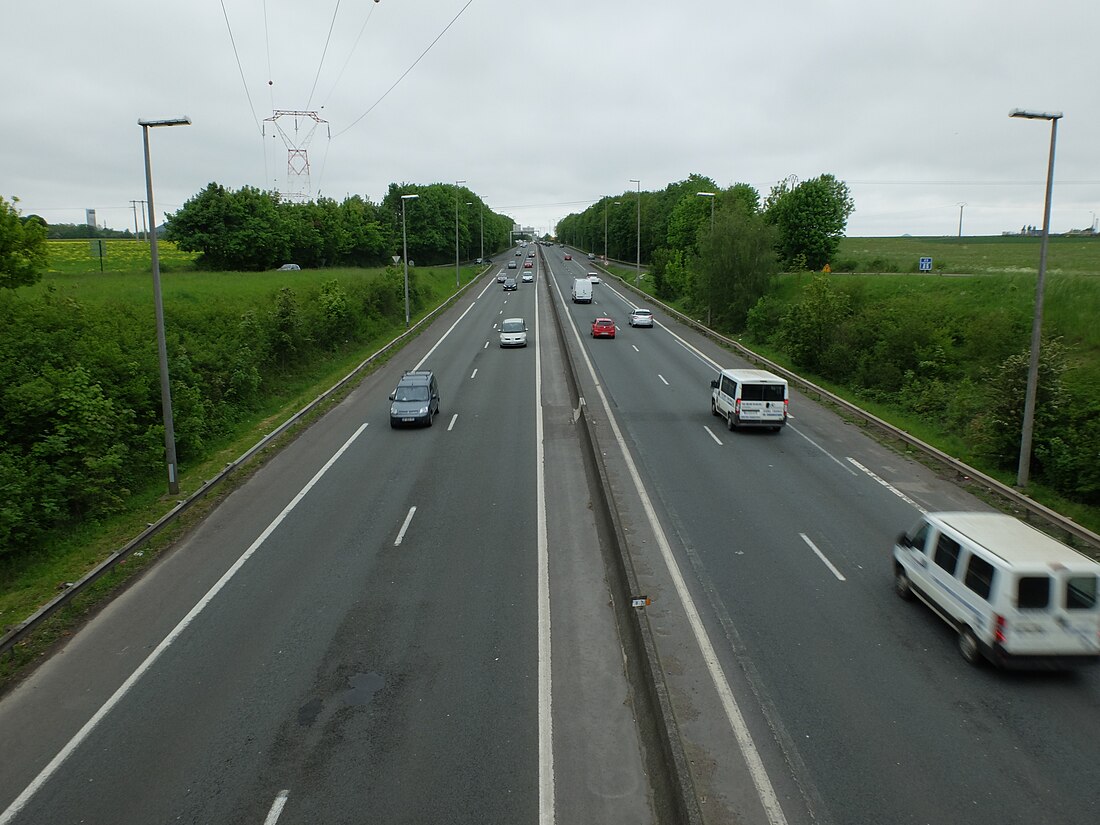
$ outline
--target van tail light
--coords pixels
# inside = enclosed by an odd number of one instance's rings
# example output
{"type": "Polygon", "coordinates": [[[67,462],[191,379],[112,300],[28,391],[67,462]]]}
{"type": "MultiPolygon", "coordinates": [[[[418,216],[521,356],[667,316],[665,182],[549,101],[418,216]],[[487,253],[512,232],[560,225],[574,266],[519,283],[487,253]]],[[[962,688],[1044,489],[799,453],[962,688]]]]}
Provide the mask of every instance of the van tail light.
{"type": "Polygon", "coordinates": [[[1006,637],[1007,625],[1005,617],[1001,615],[995,615],[994,634],[996,642],[1002,644],[1006,642],[1006,637]]]}
{"type": "Polygon", "coordinates": [[[788,417],[789,399],[784,399],[783,412],[783,416],[785,420],[788,417]]]}
{"type": "Polygon", "coordinates": [[[736,399],[734,403],[734,412],[739,415],[740,411],[741,401],[740,399],[736,399]]]}

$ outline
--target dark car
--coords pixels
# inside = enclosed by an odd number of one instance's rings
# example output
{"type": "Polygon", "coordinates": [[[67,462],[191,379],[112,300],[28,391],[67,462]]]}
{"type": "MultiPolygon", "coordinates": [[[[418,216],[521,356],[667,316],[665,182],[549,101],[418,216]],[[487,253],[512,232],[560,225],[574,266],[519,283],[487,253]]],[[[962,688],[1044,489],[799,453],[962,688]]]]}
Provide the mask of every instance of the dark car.
{"type": "Polygon", "coordinates": [[[391,401],[390,418],[391,427],[414,425],[431,426],[434,418],[439,412],[439,395],[437,383],[433,372],[425,370],[419,371],[408,371],[403,374],[396,389],[389,396],[391,401]]]}
{"type": "Polygon", "coordinates": [[[505,280],[503,285],[503,289],[507,291],[516,290],[518,285],[515,278],[510,277],[505,280]]]}

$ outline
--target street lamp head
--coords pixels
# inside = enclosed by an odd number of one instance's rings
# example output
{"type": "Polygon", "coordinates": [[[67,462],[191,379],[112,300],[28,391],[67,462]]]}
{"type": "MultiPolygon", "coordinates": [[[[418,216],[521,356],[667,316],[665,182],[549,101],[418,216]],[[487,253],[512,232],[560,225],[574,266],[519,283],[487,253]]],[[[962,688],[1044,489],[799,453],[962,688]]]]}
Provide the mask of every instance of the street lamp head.
{"type": "Polygon", "coordinates": [[[404,194],[400,196],[402,200],[416,199],[420,196],[417,194],[404,194]]]}
{"type": "Polygon", "coordinates": [[[1063,112],[1042,112],[1019,109],[1012,109],[1009,114],[1010,117],[1032,119],[1057,120],[1063,117],[1063,112]]]}
{"type": "Polygon", "coordinates": [[[696,192],[697,196],[704,197],[716,197],[716,193],[712,192],[696,192]]]}
{"type": "Polygon", "coordinates": [[[153,120],[139,118],[138,122],[140,126],[147,127],[175,126],[180,125],[191,125],[192,121],[187,115],[183,117],[153,120]]]}

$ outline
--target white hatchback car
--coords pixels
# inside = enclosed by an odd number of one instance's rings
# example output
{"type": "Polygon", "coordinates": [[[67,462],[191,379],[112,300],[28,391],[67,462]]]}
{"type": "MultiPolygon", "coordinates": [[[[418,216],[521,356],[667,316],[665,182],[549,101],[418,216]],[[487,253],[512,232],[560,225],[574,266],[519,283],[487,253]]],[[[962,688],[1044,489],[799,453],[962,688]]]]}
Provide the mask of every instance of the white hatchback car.
{"type": "Polygon", "coordinates": [[[587,277],[590,282],[594,284],[600,284],[601,280],[597,272],[593,271],[587,271],[587,277]]]}
{"type": "Polygon", "coordinates": [[[640,308],[636,308],[630,313],[629,324],[632,327],[638,327],[642,326],[653,327],[653,316],[651,310],[640,308]]]}
{"type": "Polygon", "coordinates": [[[502,321],[500,336],[500,347],[527,347],[527,328],[524,318],[509,318],[502,321]]]}

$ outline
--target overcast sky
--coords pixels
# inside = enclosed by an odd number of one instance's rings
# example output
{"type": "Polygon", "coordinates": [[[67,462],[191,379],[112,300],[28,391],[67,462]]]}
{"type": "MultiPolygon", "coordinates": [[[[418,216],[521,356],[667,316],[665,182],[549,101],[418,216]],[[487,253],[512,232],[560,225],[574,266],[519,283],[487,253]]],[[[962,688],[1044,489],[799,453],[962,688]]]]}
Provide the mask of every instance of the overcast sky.
{"type": "Polygon", "coordinates": [[[211,182],[286,191],[304,186],[303,176],[287,176],[288,147],[265,120],[276,110],[315,110],[326,121],[306,144],[306,121],[279,119],[293,146],[308,151],[310,191],[339,200],[356,193],[379,202],[391,181],[423,184],[463,180],[493,208],[541,231],[607,193],[663,188],[695,171],[725,186],[744,181],[765,195],[777,180],[831,173],[848,183],[856,203],[848,235],[955,235],[962,209],[964,234],[993,234],[1041,223],[1050,123],[1008,118],[1012,108],[1065,112],[1059,128],[1051,231],[1088,227],[1100,211],[1099,4],[1082,0],[772,0],[553,0],[246,0],[5,2],[0,13],[0,44],[4,58],[0,194],[52,222],[84,222],[84,208],[95,207],[100,225],[134,227],[130,201],[146,197],[139,120],[190,115],[194,125],[150,132],[158,220],[211,182]]]}

